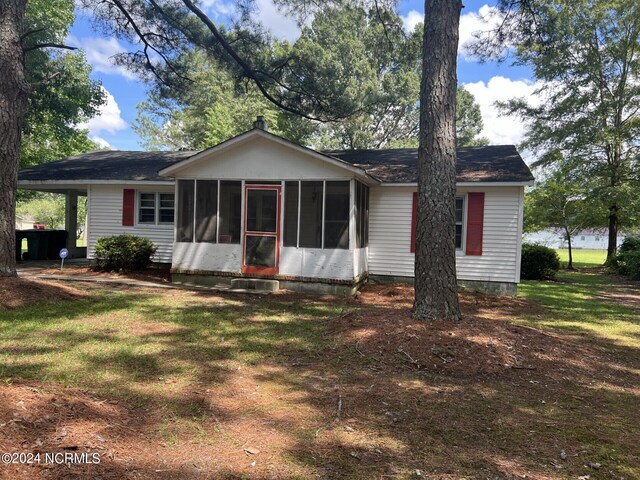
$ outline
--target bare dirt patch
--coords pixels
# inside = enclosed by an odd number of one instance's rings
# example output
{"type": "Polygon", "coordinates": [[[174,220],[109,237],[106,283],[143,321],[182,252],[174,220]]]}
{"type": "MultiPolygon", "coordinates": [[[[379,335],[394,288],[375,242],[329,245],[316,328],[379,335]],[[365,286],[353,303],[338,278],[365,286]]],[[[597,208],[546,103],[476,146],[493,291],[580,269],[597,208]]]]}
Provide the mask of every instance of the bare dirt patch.
{"type": "Polygon", "coordinates": [[[14,278],[0,278],[0,308],[9,309],[14,309],[44,302],[49,302],[70,301],[79,299],[85,296],[84,292],[70,286],[56,282],[36,279],[14,278]]]}
{"type": "Polygon", "coordinates": [[[66,267],[62,270],[57,267],[49,267],[30,271],[30,274],[41,275],[61,275],[78,277],[79,279],[84,278],[128,279],[162,283],[171,283],[171,274],[169,268],[148,268],[140,271],[132,272],[110,272],[97,270],[90,266],[73,266],[66,267]]]}
{"type": "Polygon", "coordinates": [[[583,344],[577,339],[510,323],[508,320],[523,314],[543,314],[543,308],[534,302],[519,298],[499,297],[473,292],[462,292],[460,298],[463,320],[454,324],[444,321],[424,322],[412,318],[410,310],[414,291],[410,286],[367,285],[358,300],[368,308],[335,320],[331,328],[332,334],[363,356],[370,357],[372,361],[388,365],[408,364],[420,370],[456,377],[475,377],[479,375],[522,374],[533,371],[546,376],[562,377],[569,365],[591,372],[603,358],[604,353],[599,349],[583,344]]]}

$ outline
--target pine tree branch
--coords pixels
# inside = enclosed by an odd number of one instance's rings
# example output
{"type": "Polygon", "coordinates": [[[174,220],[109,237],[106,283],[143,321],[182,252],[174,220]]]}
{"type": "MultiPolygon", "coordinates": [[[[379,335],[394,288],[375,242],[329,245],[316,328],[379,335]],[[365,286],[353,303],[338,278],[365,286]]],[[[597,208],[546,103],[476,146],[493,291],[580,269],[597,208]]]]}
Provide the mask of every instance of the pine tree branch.
{"type": "Polygon", "coordinates": [[[29,36],[33,34],[41,32],[46,30],[46,28],[39,28],[37,29],[32,29],[25,32],[21,35],[20,39],[23,40],[29,36]]]}
{"type": "Polygon", "coordinates": [[[25,54],[38,49],[49,48],[67,49],[72,51],[77,50],[77,47],[69,46],[64,44],[60,44],[51,42],[47,42],[45,43],[41,43],[26,47],[23,50],[25,54]]]}
{"type": "Polygon", "coordinates": [[[231,57],[241,69],[244,75],[251,79],[266,99],[281,109],[310,120],[323,121],[322,119],[287,105],[274,97],[268,90],[252,67],[236,52],[205,13],[201,10],[190,0],[182,0],[183,4],[193,13],[194,13],[207,28],[222,47],[231,57]]]}

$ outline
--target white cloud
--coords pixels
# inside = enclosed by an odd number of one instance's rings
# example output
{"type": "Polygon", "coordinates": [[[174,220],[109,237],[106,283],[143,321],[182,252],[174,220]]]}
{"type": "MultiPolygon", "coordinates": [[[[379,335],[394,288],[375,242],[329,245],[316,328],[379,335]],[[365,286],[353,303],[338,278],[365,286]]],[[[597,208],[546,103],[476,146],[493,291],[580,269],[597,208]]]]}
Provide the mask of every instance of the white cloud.
{"type": "Polygon", "coordinates": [[[232,3],[228,3],[223,0],[202,0],[200,7],[209,15],[218,20],[224,17],[228,18],[232,17],[235,12],[234,6],[232,3]]]}
{"type": "Polygon", "coordinates": [[[542,100],[540,95],[534,92],[542,86],[540,82],[532,82],[528,80],[514,80],[501,76],[494,76],[486,83],[482,81],[463,84],[468,91],[473,94],[481,110],[484,126],[482,135],[488,138],[491,144],[518,144],[523,140],[525,133],[525,124],[517,118],[510,116],[501,116],[494,103],[498,101],[504,101],[518,97],[523,97],[533,105],[539,105],[542,100]]]}
{"type": "Polygon", "coordinates": [[[502,20],[498,9],[485,4],[476,12],[471,12],[461,15],[459,30],[459,46],[458,51],[463,57],[468,58],[466,46],[470,41],[474,39],[474,34],[482,31],[486,32],[495,29],[502,20]]]}
{"type": "Polygon", "coordinates": [[[410,10],[406,16],[402,16],[403,24],[404,28],[407,33],[413,32],[419,23],[423,22],[423,14],[415,10],[410,10]]]}
{"type": "MultiPolygon", "coordinates": [[[[501,18],[497,8],[485,4],[476,12],[469,12],[461,15],[459,29],[459,43],[458,52],[466,59],[470,58],[466,50],[466,44],[474,38],[472,34],[482,31],[488,31],[495,28],[501,20],[501,18]]],[[[412,32],[419,23],[423,22],[424,17],[423,13],[415,10],[410,10],[406,16],[402,16],[404,27],[407,32],[412,32]]]]}
{"type": "Polygon", "coordinates": [[[94,135],[89,137],[93,142],[97,144],[99,148],[112,150],[113,148],[109,142],[102,138],[96,135],[94,135]]]}
{"type": "Polygon", "coordinates": [[[254,13],[254,17],[268,30],[277,38],[281,40],[287,40],[291,42],[295,41],[300,35],[301,31],[295,19],[291,16],[287,16],[280,12],[273,2],[273,0],[255,0],[256,10],[254,13]]]}
{"type": "Polygon", "coordinates": [[[112,37],[108,38],[91,37],[87,37],[79,39],[73,36],[69,36],[66,41],[70,45],[78,47],[83,50],[89,63],[91,64],[93,71],[113,75],[121,75],[128,79],[137,79],[135,74],[123,67],[114,65],[112,57],[118,53],[122,53],[127,51],[116,38],[112,37]]]}
{"type": "Polygon", "coordinates": [[[114,97],[107,90],[103,88],[107,101],[100,109],[100,113],[87,121],[78,125],[79,128],[88,129],[91,136],[100,139],[98,135],[102,132],[107,132],[113,134],[128,127],[127,123],[121,116],[120,109],[114,97]]]}

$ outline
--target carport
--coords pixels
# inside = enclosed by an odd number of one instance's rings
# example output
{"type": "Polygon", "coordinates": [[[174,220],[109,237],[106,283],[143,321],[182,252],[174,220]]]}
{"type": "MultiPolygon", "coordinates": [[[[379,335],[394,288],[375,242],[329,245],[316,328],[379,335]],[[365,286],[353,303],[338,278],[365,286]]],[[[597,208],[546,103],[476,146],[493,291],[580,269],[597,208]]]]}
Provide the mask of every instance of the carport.
{"type": "MultiPolygon", "coordinates": [[[[61,194],[65,196],[65,211],[64,230],[68,232],[65,246],[69,251],[70,258],[86,258],[86,246],[78,246],[77,241],[78,217],[78,205],[79,197],[87,197],[87,185],[80,185],[57,183],[54,181],[45,181],[29,180],[23,179],[23,172],[20,172],[19,188],[34,191],[61,194]]],[[[89,223],[85,221],[85,226],[89,223]]]]}

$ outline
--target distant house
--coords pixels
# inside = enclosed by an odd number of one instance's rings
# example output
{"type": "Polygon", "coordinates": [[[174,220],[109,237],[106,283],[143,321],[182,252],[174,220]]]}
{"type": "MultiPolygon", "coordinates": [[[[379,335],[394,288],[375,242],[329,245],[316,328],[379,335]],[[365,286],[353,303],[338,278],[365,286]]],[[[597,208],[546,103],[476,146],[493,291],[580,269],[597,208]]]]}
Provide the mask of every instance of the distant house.
{"type": "Polygon", "coordinates": [[[28,216],[16,214],[16,219],[15,226],[16,230],[25,230],[34,228],[34,219],[28,216]]]}
{"type": "MultiPolygon", "coordinates": [[[[417,149],[363,150],[321,152],[306,148],[268,132],[260,118],[252,130],[204,151],[150,152],[101,151],[84,154],[20,171],[19,186],[26,189],[63,192],[71,196],[88,195],[88,255],[91,259],[98,238],[125,233],[147,237],[158,246],[155,261],[171,263],[174,280],[209,283],[237,277],[276,278],[284,288],[351,292],[367,278],[383,280],[413,280],[417,178],[417,149]]],[[[458,149],[455,241],[458,279],[474,287],[514,293],[521,276],[519,267],[522,235],[524,186],[532,184],[533,176],[513,145],[458,149]]]]}
{"type": "MultiPolygon", "coordinates": [[[[571,239],[572,244],[572,248],[581,249],[606,250],[608,245],[608,233],[606,229],[585,229],[574,234],[571,239]]],[[[535,243],[558,249],[564,249],[568,248],[568,242],[562,229],[548,229],[537,232],[524,234],[524,241],[530,243],[535,243]]],[[[624,234],[618,234],[618,246],[622,243],[625,237],[624,234]]]]}

